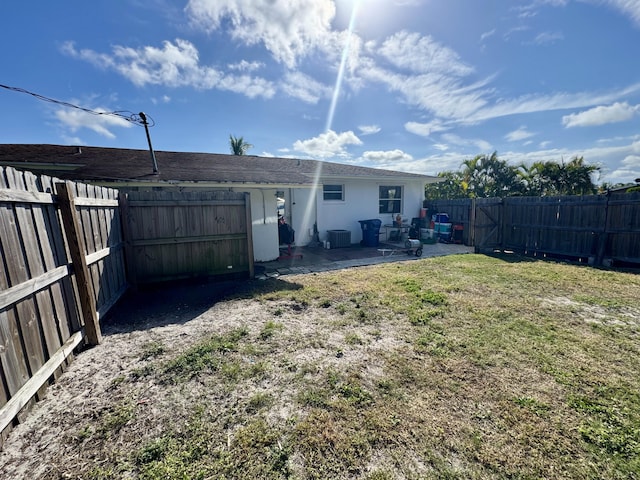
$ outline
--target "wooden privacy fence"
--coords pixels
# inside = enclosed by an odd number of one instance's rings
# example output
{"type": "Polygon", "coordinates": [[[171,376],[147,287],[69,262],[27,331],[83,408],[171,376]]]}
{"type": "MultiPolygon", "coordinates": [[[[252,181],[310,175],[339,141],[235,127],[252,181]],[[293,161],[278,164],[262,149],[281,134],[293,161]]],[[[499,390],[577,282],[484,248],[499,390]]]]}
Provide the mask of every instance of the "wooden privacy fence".
{"type": "Polygon", "coordinates": [[[7,167],[0,169],[0,273],[0,430],[4,439],[18,413],[35,397],[42,395],[49,380],[58,376],[75,348],[82,343],[97,344],[101,339],[99,319],[123,294],[127,286],[122,237],[118,207],[118,194],[116,190],[68,182],[64,183],[52,178],[19,171],[7,167]]]}
{"type": "Polygon", "coordinates": [[[222,190],[185,192],[175,191],[133,191],[120,195],[127,241],[129,274],[130,282],[135,284],[200,276],[237,275],[254,277],[254,262],[249,194],[222,190]]]}
{"type": "Polygon", "coordinates": [[[593,264],[609,262],[640,263],[640,192],[603,195],[546,197],[516,197],[480,199],[443,200],[429,202],[430,211],[447,212],[452,222],[463,223],[466,231],[464,238],[465,243],[476,247],[476,251],[509,250],[535,256],[553,256],[583,260],[593,264]]]}

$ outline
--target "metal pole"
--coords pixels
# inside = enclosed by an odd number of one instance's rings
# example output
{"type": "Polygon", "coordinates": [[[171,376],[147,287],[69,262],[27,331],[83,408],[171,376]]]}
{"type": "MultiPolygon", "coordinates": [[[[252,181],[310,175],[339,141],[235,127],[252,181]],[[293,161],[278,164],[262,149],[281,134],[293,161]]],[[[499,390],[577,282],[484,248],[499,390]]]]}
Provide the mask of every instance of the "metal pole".
{"type": "Polygon", "coordinates": [[[148,127],[148,124],[146,116],[143,111],[139,113],[139,114],[145,128],[146,135],[148,142],[151,158],[153,166],[153,173],[158,174],[159,172],[155,155],[152,145],[148,127]]]}

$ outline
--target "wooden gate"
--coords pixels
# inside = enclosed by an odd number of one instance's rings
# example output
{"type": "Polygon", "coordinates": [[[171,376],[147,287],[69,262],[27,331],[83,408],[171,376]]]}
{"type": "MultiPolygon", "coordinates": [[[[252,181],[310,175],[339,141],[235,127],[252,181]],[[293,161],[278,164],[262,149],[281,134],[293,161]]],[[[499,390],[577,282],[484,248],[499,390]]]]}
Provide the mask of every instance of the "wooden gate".
{"type": "Polygon", "coordinates": [[[121,202],[127,241],[129,277],[131,283],[139,284],[196,277],[205,277],[225,275],[254,277],[254,262],[249,194],[222,190],[181,192],[176,189],[159,191],[133,191],[122,195],[121,202]]]}
{"type": "Polygon", "coordinates": [[[475,251],[479,253],[502,248],[503,201],[499,198],[483,198],[479,199],[475,199],[475,208],[471,207],[474,213],[474,239],[475,251]]]}

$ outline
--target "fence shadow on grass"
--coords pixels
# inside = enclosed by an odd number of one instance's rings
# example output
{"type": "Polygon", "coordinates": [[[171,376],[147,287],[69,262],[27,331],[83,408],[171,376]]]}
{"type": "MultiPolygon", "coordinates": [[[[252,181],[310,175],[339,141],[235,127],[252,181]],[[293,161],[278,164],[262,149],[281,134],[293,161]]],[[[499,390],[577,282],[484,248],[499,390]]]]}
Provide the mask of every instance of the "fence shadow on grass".
{"type": "Polygon", "coordinates": [[[253,281],[239,280],[219,281],[191,280],[179,282],[171,282],[147,286],[137,291],[129,291],[110,311],[101,321],[103,335],[132,332],[172,324],[183,324],[194,319],[220,302],[237,299],[250,299],[257,295],[284,290],[296,290],[303,288],[298,284],[277,279],[270,279],[266,281],[251,280],[253,281]]]}
{"type": "Polygon", "coordinates": [[[541,261],[559,263],[564,263],[578,266],[582,266],[605,271],[611,270],[620,271],[633,274],[640,274],[640,264],[628,262],[627,263],[618,261],[614,265],[610,266],[589,265],[588,261],[582,259],[578,259],[561,255],[539,255],[535,256],[522,254],[522,253],[507,251],[495,251],[493,252],[483,252],[484,255],[509,263],[527,263],[541,261]]]}

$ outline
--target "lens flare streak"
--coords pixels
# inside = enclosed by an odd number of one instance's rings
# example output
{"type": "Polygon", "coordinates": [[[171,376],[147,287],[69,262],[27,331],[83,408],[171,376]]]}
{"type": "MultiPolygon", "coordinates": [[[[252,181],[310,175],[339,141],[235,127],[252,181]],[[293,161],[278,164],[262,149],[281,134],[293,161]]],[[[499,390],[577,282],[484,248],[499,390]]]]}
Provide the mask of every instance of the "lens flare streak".
{"type": "Polygon", "coordinates": [[[353,5],[345,45],[342,54],[335,85],[325,127],[325,132],[328,132],[332,126],[338,99],[340,94],[345,69],[351,46],[351,39],[355,25],[355,20],[357,16],[357,13],[361,0],[356,0],[353,5]]]}

